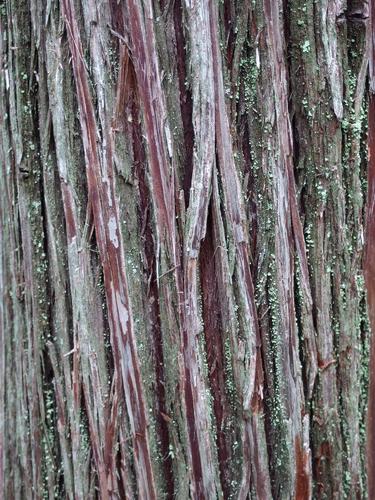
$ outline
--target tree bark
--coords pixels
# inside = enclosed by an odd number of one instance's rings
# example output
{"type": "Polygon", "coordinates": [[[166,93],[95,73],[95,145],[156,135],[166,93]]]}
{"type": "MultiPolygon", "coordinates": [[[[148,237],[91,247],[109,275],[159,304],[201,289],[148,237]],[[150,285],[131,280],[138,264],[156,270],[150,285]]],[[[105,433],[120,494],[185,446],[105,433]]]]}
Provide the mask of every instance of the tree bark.
{"type": "Polygon", "coordinates": [[[375,329],[374,199],[374,7],[363,0],[301,2],[297,0],[208,1],[96,0],[1,0],[0,7],[1,94],[0,185],[0,483],[4,498],[133,499],[248,499],[371,498],[375,495],[374,368],[375,352],[370,333],[375,329]]]}

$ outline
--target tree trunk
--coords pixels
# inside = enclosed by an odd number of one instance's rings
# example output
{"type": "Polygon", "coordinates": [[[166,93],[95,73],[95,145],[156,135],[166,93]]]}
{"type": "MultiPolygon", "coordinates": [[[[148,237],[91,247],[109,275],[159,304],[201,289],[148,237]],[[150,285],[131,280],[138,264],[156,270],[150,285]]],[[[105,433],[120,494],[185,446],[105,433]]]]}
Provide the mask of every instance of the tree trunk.
{"type": "Polygon", "coordinates": [[[374,65],[367,85],[368,58],[373,62],[373,42],[374,8],[363,0],[318,0],[186,1],[116,0],[1,0],[0,5],[1,96],[0,255],[0,482],[4,498],[132,499],[330,499],[374,497],[374,390],[370,391],[368,444],[366,438],[367,390],[375,384],[375,351],[370,365],[370,321],[375,328],[373,237],[374,158],[367,163],[367,101],[370,94],[369,150],[375,149],[374,65]],[[364,231],[368,176],[367,230],[364,231]],[[367,443],[369,482],[366,478],[366,447],[367,443]],[[364,233],[368,243],[363,263],[364,233]]]}

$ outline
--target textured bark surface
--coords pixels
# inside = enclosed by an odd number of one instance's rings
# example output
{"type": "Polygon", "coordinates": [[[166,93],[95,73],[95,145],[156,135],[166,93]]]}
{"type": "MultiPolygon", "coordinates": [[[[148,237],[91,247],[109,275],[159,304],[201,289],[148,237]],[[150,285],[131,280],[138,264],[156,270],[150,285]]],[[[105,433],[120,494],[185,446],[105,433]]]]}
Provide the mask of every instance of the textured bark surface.
{"type": "Polygon", "coordinates": [[[375,162],[375,76],[374,72],[375,8],[363,0],[319,0],[185,1],[121,0],[1,0],[0,157],[0,485],[3,498],[134,499],[310,499],[374,498],[375,494],[375,347],[370,348],[370,331],[375,329],[375,162]]]}

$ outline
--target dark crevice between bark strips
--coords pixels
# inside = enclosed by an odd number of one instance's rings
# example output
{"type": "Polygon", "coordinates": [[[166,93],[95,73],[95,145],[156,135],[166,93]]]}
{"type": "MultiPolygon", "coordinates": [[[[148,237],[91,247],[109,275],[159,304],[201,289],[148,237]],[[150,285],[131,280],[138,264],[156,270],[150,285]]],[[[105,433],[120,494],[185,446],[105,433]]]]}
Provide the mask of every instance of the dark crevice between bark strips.
{"type": "Polygon", "coordinates": [[[261,417],[263,381],[260,345],[259,329],[255,303],[254,288],[251,274],[249,245],[246,233],[246,219],[243,206],[243,201],[238,176],[234,162],[231,137],[224,95],[224,87],[222,79],[220,46],[217,32],[218,26],[217,5],[210,4],[210,16],[214,72],[215,102],[216,141],[219,169],[221,175],[225,204],[228,228],[233,233],[229,236],[233,240],[236,258],[236,281],[239,295],[238,299],[244,308],[239,317],[242,318],[243,338],[235,340],[238,344],[237,348],[245,349],[245,379],[240,383],[242,375],[237,371],[238,382],[240,391],[239,396],[242,407],[242,441],[244,461],[242,465],[242,476],[239,492],[240,498],[244,498],[249,494],[250,488],[254,488],[261,499],[271,496],[268,466],[268,458],[264,452],[264,425],[261,417]],[[247,464],[251,463],[251,472],[247,464]]]}
{"type": "Polygon", "coordinates": [[[189,204],[190,191],[193,168],[193,156],[191,153],[194,147],[194,130],[192,122],[192,99],[190,87],[187,84],[186,56],[184,31],[183,28],[183,21],[181,0],[175,0],[173,8],[174,27],[176,42],[177,67],[178,73],[178,80],[180,96],[181,116],[183,123],[185,156],[184,169],[183,184],[185,203],[186,208],[189,204]]]}
{"type": "MultiPolygon", "coordinates": [[[[24,389],[29,406],[25,414],[25,433],[29,442],[28,456],[21,460],[30,459],[29,471],[38,493],[41,488],[42,466],[42,430],[38,423],[44,415],[43,386],[43,371],[40,362],[43,356],[41,343],[46,334],[46,303],[48,299],[44,292],[47,268],[43,253],[44,236],[42,224],[43,213],[41,203],[40,161],[38,156],[39,146],[34,118],[36,118],[36,101],[34,81],[31,74],[35,67],[36,61],[29,62],[22,51],[10,57],[15,76],[20,80],[24,75],[22,84],[10,79],[11,98],[17,111],[23,109],[27,104],[29,113],[17,119],[10,113],[12,150],[17,152],[14,165],[16,174],[17,198],[18,215],[20,219],[20,236],[19,243],[23,251],[22,279],[24,286],[22,297],[25,309],[26,335],[22,340],[27,346],[27,359],[23,367],[29,375],[29,379],[24,381],[16,390],[22,393],[24,389]],[[25,149],[20,156],[18,147],[21,141],[25,149]]],[[[24,40],[22,28],[29,27],[28,11],[22,3],[18,12],[13,12],[14,18],[10,31],[12,35],[12,43],[16,45],[21,44],[33,54],[34,47],[32,38],[24,40]]]]}
{"type": "MultiPolygon", "coordinates": [[[[148,139],[154,199],[156,205],[157,221],[161,238],[162,251],[168,253],[174,270],[175,288],[183,294],[177,300],[181,304],[179,308],[180,338],[182,353],[184,361],[183,371],[180,375],[184,392],[181,394],[184,405],[189,442],[188,449],[188,458],[192,475],[191,490],[193,496],[213,495],[216,488],[214,476],[214,463],[212,459],[212,450],[208,432],[208,411],[205,407],[206,403],[202,377],[199,366],[199,352],[194,346],[198,315],[195,293],[196,265],[195,259],[189,257],[190,251],[198,251],[201,228],[197,226],[187,237],[194,239],[188,242],[187,256],[181,269],[176,251],[179,246],[174,218],[174,181],[167,169],[168,163],[164,139],[160,132],[155,113],[159,122],[165,115],[163,97],[157,73],[157,59],[152,28],[147,18],[143,21],[138,5],[129,0],[129,20],[133,55],[137,65],[136,69],[137,79],[144,111],[145,129],[148,139]],[[151,93],[157,98],[151,103],[149,99],[151,93]],[[182,300],[184,296],[189,301],[185,304],[182,300]]],[[[193,206],[191,217],[196,217],[193,206]]],[[[198,175],[194,168],[193,175],[198,175]]],[[[209,164],[204,167],[210,168],[209,164]]]]}
{"type": "MultiPolygon", "coordinates": [[[[273,84],[275,99],[277,132],[279,152],[283,173],[277,172],[275,176],[282,175],[286,181],[287,209],[285,213],[286,219],[280,223],[290,225],[288,249],[283,249],[281,239],[276,245],[280,251],[289,253],[287,266],[292,270],[285,268],[283,274],[290,277],[290,287],[294,284],[293,271],[294,263],[292,259],[294,251],[293,242],[299,260],[301,283],[301,292],[306,309],[305,314],[309,316],[310,322],[310,328],[304,331],[306,342],[306,354],[305,363],[308,368],[308,396],[311,396],[317,370],[316,351],[314,333],[311,329],[312,321],[311,313],[312,301],[307,263],[305,242],[297,204],[293,162],[293,142],[291,127],[288,112],[288,89],[287,68],[284,58],[284,35],[279,18],[278,10],[275,5],[265,0],[264,5],[272,68],[273,84]]],[[[296,471],[290,470],[290,476],[296,481],[291,490],[299,497],[303,498],[305,490],[310,491],[309,479],[311,464],[311,454],[307,443],[303,443],[305,421],[304,416],[305,412],[304,401],[300,401],[300,408],[289,407],[288,414],[294,428],[291,434],[292,441],[288,446],[295,446],[292,455],[292,461],[296,471]]],[[[298,338],[293,326],[295,315],[295,297],[291,296],[291,306],[285,311],[284,316],[290,316],[290,323],[287,329],[290,335],[289,358],[290,368],[298,366],[300,352],[297,348],[298,338]]],[[[287,381],[292,392],[296,390],[296,394],[289,394],[289,398],[299,401],[299,373],[293,373],[294,380],[287,381]]],[[[283,196],[281,191],[277,196],[283,196]]],[[[287,366],[284,373],[288,372],[287,366]]],[[[292,401],[287,401],[288,406],[292,401]]],[[[289,296],[286,292],[285,298],[289,296]]]]}
{"type": "Polygon", "coordinates": [[[235,28],[234,24],[235,20],[235,2],[232,0],[224,0],[223,11],[223,17],[225,33],[224,34],[224,38],[226,46],[226,61],[229,68],[231,68],[232,64],[235,47],[235,28]]]}
{"type": "Polygon", "coordinates": [[[216,252],[222,250],[217,246],[218,242],[213,231],[213,209],[211,201],[209,209],[206,235],[202,242],[201,250],[199,258],[200,278],[202,291],[204,332],[207,356],[208,376],[210,383],[210,388],[213,395],[213,412],[215,416],[216,430],[216,441],[221,484],[224,498],[228,498],[230,493],[230,466],[232,437],[227,433],[232,431],[231,427],[228,428],[228,419],[232,416],[233,410],[230,406],[226,392],[225,373],[226,365],[224,349],[225,334],[221,312],[222,304],[220,300],[219,285],[216,278],[218,271],[215,264],[216,252]]]}
{"type": "Polygon", "coordinates": [[[259,261],[258,263],[259,256],[257,252],[258,234],[259,229],[258,210],[256,196],[256,182],[254,173],[251,148],[250,147],[250,136],[249,127],[247,119],[243,119],[243,131],[241,148],[244,160],[244,178],[247,179],[247,184],[244,185],[244,190],[246,202],[248,206],[247,211],[249,222],[249,234],[250,256],[251,273],[253,278],[253,282],[256,284],[258,267],[259,261]]]}
{"type": "MultiPolygon", "coordinates": [[[[54,368],[50,351],[48,335],[45,335],[42,340],[42,351],[43,361],[41,362],[43,369],[43,386],[44,406],[46,413],[43,417],[43,432],[47,433],[49,431],[52,435],[53,442],[48,442],[48,452],[53,456],[60,456],[58,436],[52,419],[48,421],[49,404],[53,409],[57,407],[56,397],[54,389],[54,368]],[[53,402],[47,399],[53,395],[53,402]],[[56,454],[55,448],[59,449],[56,454]],[[47,426],[52,427],[47,430],[47,426]]],[[[53,305],[55,300],[53,286],[49,278],[50,274],[48,235],[47,219],[48,215],[48,208],[45,199],[42,179],[40,190],[41,194],[42,212],[43,232],[45,236],[43,243],[44,247],[44,252],[47,257],[46,261],[48,266],[47,268],[48,278],[46,281],[47,315],[46,322],[47,320],[49,325],[53,325],[53,305]]],[[[50,474],[55,472],[45,469],[42,474],[48,478],[50,474]]]]}
{"type": "MultiPolygon", "coordinates": [[[[302,244],[302,252],[304,256],[301,264],[298,254],[294,256],[294,266],[295,314],[297,325],[299,348],[299,356],[301,360],[312,358],[309,362],[301,364],[302,370],[302,375],[306,405],[305,411],[310,413],[310,419],[312,415],[310,401],[316,382],[316,349],[313,338],[304,343],[304,326],[303,315],[309,314],[311,331],[316,332],[316,312],[313,306],[312,290],[308,290],[306,298],[306,292],[300,289],[308,283],[309,275],[306,246],[304,235],[304,223],[306,211],[305,194],[307,187],[300,181],[303,173],[300,169],[300,132],[297,124],[298,120],[296,116],[297,110],[293,108],[292,89],[294,77],[290,74],[294,69],[291,63],[291,57],[286,58],[285,63],[288,91],[288,106],[290,125],[290,132],[292,140],[291,166],[289,173],[292,185],[292,193],[295,217],[300,219],[297,223],[297,238],[302,244]],[[301,281],[301,265],[304,267],[303,276],[301,281]],[[308,303],[308,311],[306,311],[306,299],[308,303]]],[[[294,50],[291,32],[292,7],[290,3],[283,0],[283,19],[285,50],[287,54],[294,50]]]]}
{"type": "MultiPolygon", "coordinates": [[[[40,56],[37,72],[39,76],[38,87],[38,105],[37,109],[38,115],[34,120],[39,126],[38,148],[40,153],[42,170],[40,181],[41,213],[44,238],[43,243],[43,250],[46,257],[48,278],[45,284],[46,290],[47,316],[46,320],[52,331],[52,337],[58,334],[53,328],[55,303],[57,299],[54,284],[51,280],[53,275],[52,265],[53,259],[51,253],[51,235],[49,229],[49,218],[48,189],[46,176],[50,161],[50,155],[53,155],[53,165],[56,159],[54,153],[55,149],[53,127],[47,112],[49,108],[48,95],[46,86],[44,62],[40,56]]],[[[63,407],[62,397],[56,390],[56,374],[59,370],[56,365],[58,360],[54,357],[55,349],[51,336],[47,334],[42,340],[43,361],[41,361],[43,369],[43,388],[45,415],[43,417],[43,432],[48,435],[47,448],[51,457],[62,456],[58,432],[56,427],[58,409],[63,407]],[[52,410],[52,417],[48,414],[52,410]]],[[[43,476],[47,478],[47,483],[46,487],[51,495],[54,488],[50,489],[50,483],[63,483],[63,476],[61,472],[58,480],[49,477],[60,472],[54,467],[50,469],[44,464],[43,476]]],[[[65,283],[68,296],[70,297],[70,290],[69,283],[65,283]]],[[[70,313],[67,318],[72,318],[70,313]]],[[[70,304],[66,303],[68,309],[70,304]]],[[[67,476],[67,485],[69,481],[67,476]]]]}
{"type": "Polygon", "coordinates": [[[168,424],[170,420],[166,406],[165,397],[165,384],[162,328],[160,320],[160,310],[156,263],[156,251],[152,231],[151,196],[146,177],[146,156],[142,139],[141,129],[138,125],[140,118],[140,113],[138,97],[135,91],[131,104],[133,121],[137,126],[132,127],[132,135],[135,172],[138,180],[139,192],[139,217],[142,229],[141,237],[144,241],[145,267],[144,271],[148,281],[147,298],[149,305],[150,322],[153,327],[152,334],[152,348],[154,357],[156,381],[155,386],[157,411],[156,418],[158,423],[160,440],[160,449],[163,459],[167,498],[173,498],[174,486],[172,460],[169,451],[170,436],[169,435],[168,424]]]}

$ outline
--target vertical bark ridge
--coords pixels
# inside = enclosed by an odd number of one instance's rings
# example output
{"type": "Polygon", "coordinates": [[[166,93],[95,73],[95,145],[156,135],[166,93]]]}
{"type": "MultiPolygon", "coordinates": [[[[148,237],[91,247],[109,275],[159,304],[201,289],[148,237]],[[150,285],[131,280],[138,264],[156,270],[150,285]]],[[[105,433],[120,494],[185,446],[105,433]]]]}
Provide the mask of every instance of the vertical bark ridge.
{"type": "MultiPolygon", "coordinates": [[[[174,199],[173,179],[165,168],[170,162],[167,155],[168,132],[169,128],[166,117],[164,99],[157,71],[158,64],[152,27],[147,19],[143,22],[137,3],[129,2],[130,32],[132,43],[132,53],[136,63],[137,82],[144,111],[145,127],[150,149],[151,174],[153,181],[153,191],[158,216],[157,223],[163,252],[167,251],[176,281],[176,290],[182,292],[179,301],[184,297],[184,301],[179,305],[179,318],[184,366],[181,376],[181,384],[184,389],[184,396],[187,426],[189,439],[188,458],[192,474],[191,493],[194,498],[221,495],[217,482],[217,476],[210,435],[209,411],[206,399],[197,337],[199,333],[197,298],[197,274],[196,267],[200,241],[204,235],[207,213],[213,157],[213,143],[209,141],[212,124],[212,114],[206,112],[210,109],[212,96],[205,87],[193,89],[193,116],[197,161],[193,163],[193,171],[192,178],[197,181],[196,192],[191,190],[186,218],[191,221],[186,230],[184,246],[187,259],[181,263],[176,252],[178,244],[174,217],[175,209],[171,203],[174,199]],[[158,129],[161,116],[164,123],[166,138],[158,129]],[[156,95],[156,100],[151,104],[149,95],[156,95]],[[204,106],[204,113],[200,113],[200,106],[204,106]],[[162,233],[167,230],[166,236],[162,233]]],[[[209,58],[209,45],[205,40],[203,49],[209,58]]],[[[212,85],[212,77],[208,70],[206,85],[212,85]]],[[[206,72],[207,68],[201,64],[199,72],[206,72]]],[[[199,27],[198,16],[191,18],[199,27]]],[[[151,6],[146,6],[150,17],[152,17],[151,6]]],[[[203,23],[205,14],[203,7],[199,15],[203,16],[203,23]]],[[[172,152],[168,143],[170,157],[172,152]]]]}
{"type": "MultiPolygon", "coordinates": [[[[156,402],[157,408],[157,419],[160,430],[161,450],[164,462],[165,479],[167,492],[167,498],[173,498],[174,483],[172,461],[169,451],[170,437],[168,426],[169,417],[166,403],[164,361],[162,329],[160,318],[160,303],[157,279],[156,278],[156,268],[157,264],[155,254],[155,246],[152,231],[151,196],[146,177],[146,154],[143,147],[141,134],[138,127],[133,127],[133,136],[134,158],[136,173],[139,183],[139,192],[140,198],[139,207],[143,230],[144,238],[145,270],[149,284],[147,297],[149,301],[149,309],[150,319],[153,329],[153,337],[152,342],[155,359],[156,387],[157,398],[156,402]]],[[[140,119],[140,112],[139,105],[136,96],[132,102],[133,114],[133,120],[136,124],[140,119]]]]}
{"type": "Polygon", "coordinates": [[[172,247],[168,249],[172,263],[176,258],[175,254],[176,250],[175,245],[176,238],[175,233],[174,208],[174,180],[168,168],[170,164],[170,157],[167,151],[166,138],[168,124],[162,92],[153,31],[151,22],[153,17],[151,4],[144,5],[149,18],[144,21],[140,6],[133,0],[128,1],[128,26],[131,38],[131,51],[134,62],[140,96],[143,106],[146,133],[149,139],[151,173],[153,180],[153,192],[155,197],[157,209],[158,225],[165,233],[165,241],[172,247]]]}
{"type": "MultiPolygon", "coordinates": [[[[153,300],[159,300],[161,329],[163,329],[163,342],[161,347],[155,339],[155,348],[162,349],[165,362],[173,354],[178,356],[177,366],[165,372],[165,391],[172,383],[175,389],[176,375],[179,381],[179,391],[183,389],[184,378],[181,360],[181,308],[184,300],[178,292],[181,288],[180,273],[180,255],[174,253],[176,248],[169,229],[175,232],[175,218],[171,210],[165,211],[165,207],[170,201],[160,199],[161,192],[154,186],[160,186],[165,180],[163,170],[168,163],[165,153],[165,143],[159,144],[163,139],[158,136],[156,117],[160,114],[154,112],[148,96],[161,94],[160,83],[156,83],[158,90],[154,90],[152,78],[145,75],[139,76],[141,69],[134,61],[139,61],[144,49],[130,44],[135,42],[130,38],[129,42],[131,60],[127,49],[122,48],[120,52],[120,76],[117,88],[116,109],[116,124],[121,118],[126,119],[125,108],[127,94],[133,93],[136,106],[143,112],[144,133],[152,145],[147,152],[146,160],[148,161],[151,178],[154,181],[154,175],[160,176],[159,182],[151,182],[147,178],[147,187],[151,194],[151,200],[142,199],[146,192],[146,172],[139,171],[145,167],[142,163],[136,166],[140,188],[140,206],[143,211],[147,200],[147,211],[154,208],[154,219],[151,223],[153,230],[152,239],[154,247],[154,276],[149,276],[151,287],[154,279],[157,295],[153,300]],[[169,217],[169,225],[164,224],[165,217],[169,217]]],[[[184,397],[180,407],[176,407],[176,397],[167,397],[166,404],[167,411],[164,415],[170,435],[167,454],[162,460],[173,460],[173,473],[176,477],[174,487],[186,494],[186,472],[184,467],[186,450],[184,442],[180,449],[177,443],[179,433],[184,433],[182,429],[186,425],[184,414],[184,397]],[[177,455],[181,463],[176,463],[177,455]]],[[[139,164],[142,144],[139,136],[143,130],[137,121],[134,126],[134,139],[133,146],[135,159],[139,164]]],[[[140,21],[139,12],[131,18],[135,22],[140,21]]],[[[140,120],[140,116],[135,115],[132,119],[140,120]]],[[[129,26],[131,38],[133,26],[129,26]]],[[[158,99],[158,106],[164,105],[158,99]]],[[[168,200],[170,195],[166,193],[168,200]]]]}
{"type": "Polygon", "coordinates": [[[230,493],[230,476],[229,472],[232,457],[231,446],[234,440],[229,437],[232,413],[233,413],[225,386],[226,386],[225,340],[226,334],[224,328],[221,310],[222,304],[219,299],[220,295],[218,279],[216,277],[220,271],[217,267],[217,251],[219,251],[217,237],[212,227],[213,223],[212,202],[209,210],[206,235],[202,243],[199,258],[200,279],[202,291],[202,317],[204,325],[205,342],[206,346],[208,378],[213,396],[213,410],[216,426],[216,442],[221,484],[224,498],[228,498],[230,493]]]}
{"type": "MultiPolygon", "coordinates": [[[[348,245],[342,244],[341,268],[336,271],[336,289],[333,302],[334,312],[340,326],[340,334],[337,339],[338,361],[338,385],[340,397],[340,407],[341,427],[343,434],[344,468],[349,471],[350,479],[344,483],[345,495],[360,495],[365,487],[365,479],[361,471],[361,456],[364,442],[360,437],[361,420],[357,418],[361,402],[364,398],[359,395],[350,394],[352,384],[360,385],[363,362],[362,358],[362,336],[360,327],[361,317],[358,311],[360,302],[364,300],[364,289],[362,265],[363,243],[363,217],[364,199],[362,195],[352,196],[348,193],[355,192],[362,181],[362,159],[359,153],[363,137],[362,129],[366,119],[366,103],[364,99],[364,80],[368,63],[368,50],[366,46],[366,27],[364,23],[356,27],[349,18],[347,33],[350,45],[343,59],[344,81],[344,97],[350,105],[344,111],[342,142],[343,160],[342,176],[344,189],[343,198],[345,202],[344,208],[343,225],[346,229],[347,238],[352,242],[348,245]],[[363,48],[363,57],[352,57],[352,47],[363,48]]],[[[337,228],[340,219],[334,220],[337,228]]]]}
{"type": "MultiPolygon", "coordinates": [[[[375,6],[370,2],[369,21],[367,38],[369,46],[369,89],[368,128],[368,175],[367,198],[366,223],[366,245],[364,263],[364,272],[367,290],[367,298],[369,317],[372,333],[375,331],[375,257],[373,249],[375,242],[375,125],[375,41],[374,37],[375,31],[375,6]]],[[[369,499],[375,495],[375,412],[375,342],[372,334],[369,367],[369,377],[367,425],[367,467],[368,489],[369,499]]]]}
{"type": "MultiPolygon", "coordinates": [[[[239,295],[239,304],[242,309],[240,316],[245,321],[241,325],[243,337],[235,340],[239,354],[239,358],[243,364],[238,373],[240,380],[240,394],[244,424],[242,441],[244,456],[253,463],[252,472],[253,476],[251,480],[255,487],[261,488],[261,483],[266,498],[270,493],[270,488],[268,470],[268,457],[263,453],[264,447],[264,436],[261,429],[263,422],[256,426],[258,417],[257,412],[261,407],[261,403],[252,408],[251,404],[255,395],[262,401],[262,384],[257,376],[257,372],[260,342],[257,313],[255,304],[254,287],[251,274],[247,227],[243,204],[242,194],[236,167],[234,163],[233,151],[225,100],[220,49],[218,33],[218,15],[216,6],[211,3],[210,8],[211,36],[212,42],[214,73],[215,103],[216,137],[216,146],[220,173],[222,179],[228,228],[230,228],[229,240],[233,248],[233,263],[239,295]],[[255,440],[248,436],[250,428],[255,435],[255,440]],[[246,419],[253,419],[252,425],[247,425],[246,419]],[[242,377],[244,369],[247,377],[242,377]]],[[[241,498],[246,498],[250,490],[250,476],[246,468],[246,459],[243,465],[243,475],[239,494],[241,498]]]]}
{"type": "Polygon", "coordinates": [[[191,442],[191,447],[199,449],[200,471],[196,460],[192,460],[193,469],[197,467],[195,474],[197,483],[202,482],[201,489],[196,491],[197,498],[202,496],[216,498],[222,495],[218,485],[214,465],[216,460],[212,453],[212,442],[210,442],[210,415],[206,408],[207,402],[203,396],[206,390],[204,378],[197,354],[199,347],[197,340],[202,331],[198,306],[198,283],[197,268],[201,242],[205,235],[215,149],[214,87],[213,80],[213,60],[211,48],[210,23],[208,5],[204,2],[193,2],[186,2],[187,16],[187,25],[190,36],[190,63],[192,67],[192,115],[194,134],[193,167],[189,203],[186,214],[186,226],[184,238],[184,294],[185,298],[184,323],[184,352],[188,368],[187,381],[190,385],[194,382],[195,388],[188,399],[192,398],[194,413],[192,417],[190,433],[194,438],[191,442]]]}
{"type": "MultiPolygon", "coordinates": [[[[311,454],[308,442],[302,446],[304,432],[303,427],[307,423],[303,416],[306,414],[300,365],[297,325],[295,319],[294,288],[293,235],[300,266],[300,273],[302,284],[303,303],[306,309],[304,315],[309,326],[303,330],[307,356],[305,360],[307,370],[308,396],[311,396],[317,370],[317,359],[312,314],[312,302],[306,257],[305,242],[296,201],[295,186],[293,170],[293,150],[292,133],[288,109],[287,70],[284,57],[284,44],[280,18],[281,5],[266,0],[264,4],[273,80],[273,85],[279,154],[279,164],[274,171],[275,185],[275,202],[278,206],[276,229],[276,259],[280,266],[278,270],[279,283],[283,283],[284,290],[279,292],[280,308],[287,307],[286,311],[281,311],[282,316],[290,321],[283,325],[283,329],[288,338],[288,346],[283,359],[290,365],[283,372],[290,370],[291,379],[287,383],[288,399],[291,404],[287,409],[287,417],[293,424],[290,436],[291,442],[289,446],[292,454],[290,467],[296,473],[290,495],[300,494],[297,490],[301,491],[300,480],[311,478],[311,454]]],[[[311,491],[311,483],[306,485],[307,492],[311,491]]]]}
{"type": "Polygon", "coordinates": [[[37,127],[38,111],[35,105],[35,77],[33,73],[38,64],[34,39],[31,32],[30,15],[27,2],[22,2],[18,5],[12,4],[8,6],[12,21],[9,26],[8,51],[9,63],[14,75],[8,82],[9,102],[10,136],[9,149],[13,148],[17,153],[13,158],[14,177],[18,203],[17,207],[20,220],[18,247],[22,254],[22,261],[16,281],[20,281],[24,315],[25,322],[14,331],[15,341],[22,342],[28,347],[20,356],[19,387],[22,388],[23,410],[26,426],[20,420],[17,439],[23,453],[28,453],[28,458],[21,458],[21,467],[29,471],[30,485],[35,484],[36,495],[41,494],[43,467],[42,457],[48,446],[39,422],[44,419],[45,411],[43,368],[39,361],[43,355],[43,342],[47,334],[48,297],[46,286],[48,271],[46,256],[44,252],[45,237],[43,223],[42,188],[37,137],[37,127]],[[10,46],[18,46],[24,49],[15,53],[11,51],[10,46]],[[16,84],[15,78],[22,79],[22,85],[16,84]],[[20,117],[16,118],[16,113],[20,111],[20,117]]]}
{"type": "MultiPolygon", "coordinates": [[[[53,145],[57,154],[57,165],[60,177],[63,203],[67,226],[69,278],[72,292],[73,350],[67,341],[60,352],[54,354],[54,358],[63,360],[52,364],[56,370],[56,380],[63,375],[66,381],[66,397],[70,403],[72,396],[69,392],[73,390],[69,382],[69,358],[74,354],[75,363],[79,363],[84,376],[73,381],[76,393],[83,391],[87,417],[88,431],[92,437],[95,465],[100,474],[99,479],[99,488],[104,498],[111,491],[118,491],[117,476],[113,468],[113,464],[107,457],[113,455],[117,437],[116,429],[107,434],[106,426],[109,410],[107,363],[105,348],[105,337],[98,334],[106,328],[102,313],[102,298],[98,292],[97,262],[92,259],[93,252],[90,240],[92,231],[91,209],[89,204],[87,213],[77,202],[76,193],[79,189],[76,173],[69,170],[69,164],[73,164],[76,159],[71,137],[61,125],[72,119],[75,103],[69,102],[69,85],[63,75],[64,52],[60,37],[56,36],[61,21],[54,11],[50,16],[50,30],[54,36],[48,38],[47,62],[51,100],[50,107],[52,114],[52,130],[61,130],[61,134],[55,134],[53,145]],[[65,366],[63,374],[58,373],[58,364],[65,366]]],[[[86,427],[85,419],[79,416],[81,397],[74,397],[77,412],[68,411],[72,435],[73,453],[75,457],[73,467],[76,489],[82,497],[88,496],[90,486],[90,478],[85,486],[84,478],[87,473],[87,451],[81,429],[86,427]]],[[[55,238],[51,234],[50,245],[54,246],[55,238]]],[[[65,443],[65,434],[60,432],[61,440],[65,443]]],[[[64,459],[64,466],[68,468],[69,462],[64,459]]],[[[63,409],[60,403],[59,411],[62,415],[63,409]]],[[[83,157],[78,155],[78,161],[83,161],[83,157]]],[[[63,471],[69,477],[68,470],[63,471]]],[[[66,417],[60,416],[65,421],[66,417]]]]}
{"type": "MultiPolygon", "coordinates": [[[[63,10],[66,23],[80,110],[87,175],[89,200],[92,209],[98,246],[102,263],[115,361],[119,372],[121,371],[127,411],[132,432],[138,491],[140,496],[148,498],[156,498],[155,487],[148,440],[148,426],[134,335],[134,329],[127,288],[127,281],[125,273],[122,237],[119,231],[118,209],[114,193],[110,136],[108,129],[103,128],[104,154],[100,161],[97,145],[98,131],[87,79],[86,69],[84,64],[82,48],[73,6],[71,2],[63,1],[63,10]]],[[[101,115],[102,125],[106,118],[101,115]]],[[[105,113],[102,106],[100,112],[105,113]]]]}

